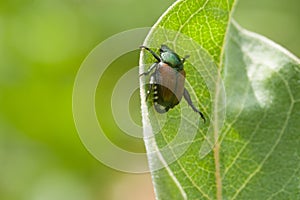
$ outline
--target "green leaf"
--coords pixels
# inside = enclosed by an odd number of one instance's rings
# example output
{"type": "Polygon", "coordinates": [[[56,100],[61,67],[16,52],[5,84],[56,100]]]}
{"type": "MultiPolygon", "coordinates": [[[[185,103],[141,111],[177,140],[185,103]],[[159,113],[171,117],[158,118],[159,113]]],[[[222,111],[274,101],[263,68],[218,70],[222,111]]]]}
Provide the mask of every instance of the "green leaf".
{"type": "MultiPolygon", "coordinates": [[[[185,64],[186,78],[185,86],[191,94],[193,103],[206,115],[207,123],[203,124],[198,114],[193,111],[184,100],[177,106],[166,114],[159,114],[154,111],[151,100],[146,101],[145,94],[145,84],[150,80],[146,77],[141,77],[141,91],[143,122],[146,147],[157,199],[167,200],[172,199],[300,199],[300,123],[300,60],[292,55],[280,46],[261,36],[245,30],[230,19],[234,5],[234,1],[226,0],[183,0],[177,2],[161,17],[147,37],[144,44],[156,51],[162,43],[166,44],[176,51],[180,56],[191,55],[185,64]]],[[[141,64],[147,64],[139,69],[143,72],[155,59],[147,52],[141,51],[141,64]]]]}

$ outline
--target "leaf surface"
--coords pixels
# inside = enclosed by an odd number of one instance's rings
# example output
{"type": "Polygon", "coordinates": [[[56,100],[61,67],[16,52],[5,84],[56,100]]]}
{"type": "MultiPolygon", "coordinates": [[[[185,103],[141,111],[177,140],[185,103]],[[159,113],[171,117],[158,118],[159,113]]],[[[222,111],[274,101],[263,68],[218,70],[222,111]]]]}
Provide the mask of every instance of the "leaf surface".
{"type": "MultiPolygon", "coordinates": [[[[183,0],[177,2],[161,17],[147,37],[144,44],[156,51],[160,44],[166,44],[176,51],[180,56],[191,55],[184,67],[187,74],[185,86],[190,93],[194,104],[206,115],[207,123],[203,124],[200,117],[182,100],[180,104],[163,115],[157,113],[153,110],[151,99],[145,100],[145,84],[148,80],[146,76],[141,78],[141,91],[143,122],[146,146],[156,194],[158,199],[292,199],[300,199],[299,183],[300,179],[300,126],[298,122],[300,118],[300,60],[294,56],[280,46],[261,36],[243,29],[230,18],[235,1],[199,0],[183,0]]],[[[154,62],[156,60],[148,53],[143,51],[141,55],[141,64],[154,62]]],[[[145,71],[148,65],[141,65],[141,72],[145,71]]]]}

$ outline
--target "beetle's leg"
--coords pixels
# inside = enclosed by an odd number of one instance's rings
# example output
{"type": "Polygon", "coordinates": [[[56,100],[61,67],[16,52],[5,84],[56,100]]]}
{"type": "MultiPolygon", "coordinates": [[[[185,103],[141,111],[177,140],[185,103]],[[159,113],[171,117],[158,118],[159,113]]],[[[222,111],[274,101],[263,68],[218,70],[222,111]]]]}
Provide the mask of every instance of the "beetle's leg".
{"type": "Polygon", "coordinates": [[[140,46],[140,48],[143,48],[147,50],[155,57],[158,62],[161,62],[161,58],[153,51],[149,48],[145,46],[140,46]]]}
{"type": "Polygon", "coordinates": [[[152,73],[150,77],[150,81],[146,96],[146,102],[153,89],[153,87],[155,84],[155,75],[154,77],[155,73],[156,72],[152,73]]]}
{"type": "Polygon", "coordinates": [[[182,57],[181,64],[183,64],[184,63],[186,59],[190,57],[190,55],[186,55],[183,59],[182,57]]]}
{"type": "Polygon", "coordinates": [[[139,75],[139,76],[148,75],[157,65],[157,63],[153,63],[155,64],[151,65],[151,67],[145,72],[139,75]]]}
{"type": "Polygon", "coordinates": [[[156,103],[154,105],[156,111],[161,114],[165,113],[170,109],[167,107],[163,107],[162,109],[162,106],[156,103]]]}
{"type": "Polygon", "coordinates": [[[202,112],[199,111],[194,105],[191,99],[190,95],[186,89],[187,88],[184,88],[184,92],[183,95],[185,99],[195,112],[199,113],[201,117],[204,121],[205,124],[206,120],[202,112]]]}

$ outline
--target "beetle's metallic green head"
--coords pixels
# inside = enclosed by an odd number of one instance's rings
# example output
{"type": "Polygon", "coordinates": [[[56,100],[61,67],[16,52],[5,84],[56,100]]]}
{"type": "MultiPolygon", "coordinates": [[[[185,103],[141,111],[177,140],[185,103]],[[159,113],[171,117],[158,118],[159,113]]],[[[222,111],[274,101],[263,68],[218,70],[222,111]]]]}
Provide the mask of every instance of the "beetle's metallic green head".
{"type": "Polygon", "coordinates": [[[178,54],[177,54],[169,48],[169,47],[165,45],[161,45],[160,51],[160,55],[162,62],[167,63],[169,66],[178,70],[182,70],[183,68],[183,64],[185,60],[186,57],[182,59],[181,60],[178,54]]]}

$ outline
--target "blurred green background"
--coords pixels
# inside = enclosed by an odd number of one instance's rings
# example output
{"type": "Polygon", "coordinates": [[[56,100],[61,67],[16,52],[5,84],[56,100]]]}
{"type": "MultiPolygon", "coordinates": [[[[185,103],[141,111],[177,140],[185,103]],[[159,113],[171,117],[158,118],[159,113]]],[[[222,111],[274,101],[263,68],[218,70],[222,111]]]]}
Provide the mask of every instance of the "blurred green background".
{"type": "MultiPolygon", "coordinates": [[[[78,200],[153,199],[153,191],[149,174],[135,175],[118,172],[103,165],[91,156],[82,144],[76,131],[72,115],[72,92],[74,80],[81,63],[91,50],[99,43],[112,35],[132,28],[149,26],[153,25],[161,14],[172,4],[172,0],[155,0],[149,1],[129,0],[0,0],[0,199],[7,200],[78,200]]],[[[300,27],[300,0],[239,0],[234,17],[244,27],[264,35],[285,47],[299,57],[300,53],[300,41],[299,37],[300,27]]],[[[120,76],[129,69],[137,65],[138,53],[134,52],[117,61],[112,68],[106,72],[106,76],[100,83],[97,98],[102,105],[109,100],[113,86],[120,76]]],[[[99,120],[103,120],[110,138],[120,146],[136,152],[144,152],[143,142],[124,135],[114,122],[108,106],[101,110],[101,106],[97,106],[99,120]]],[[[135,120],[139,121],[138,91],[136,92],[130,106],[135,120]]]]}

